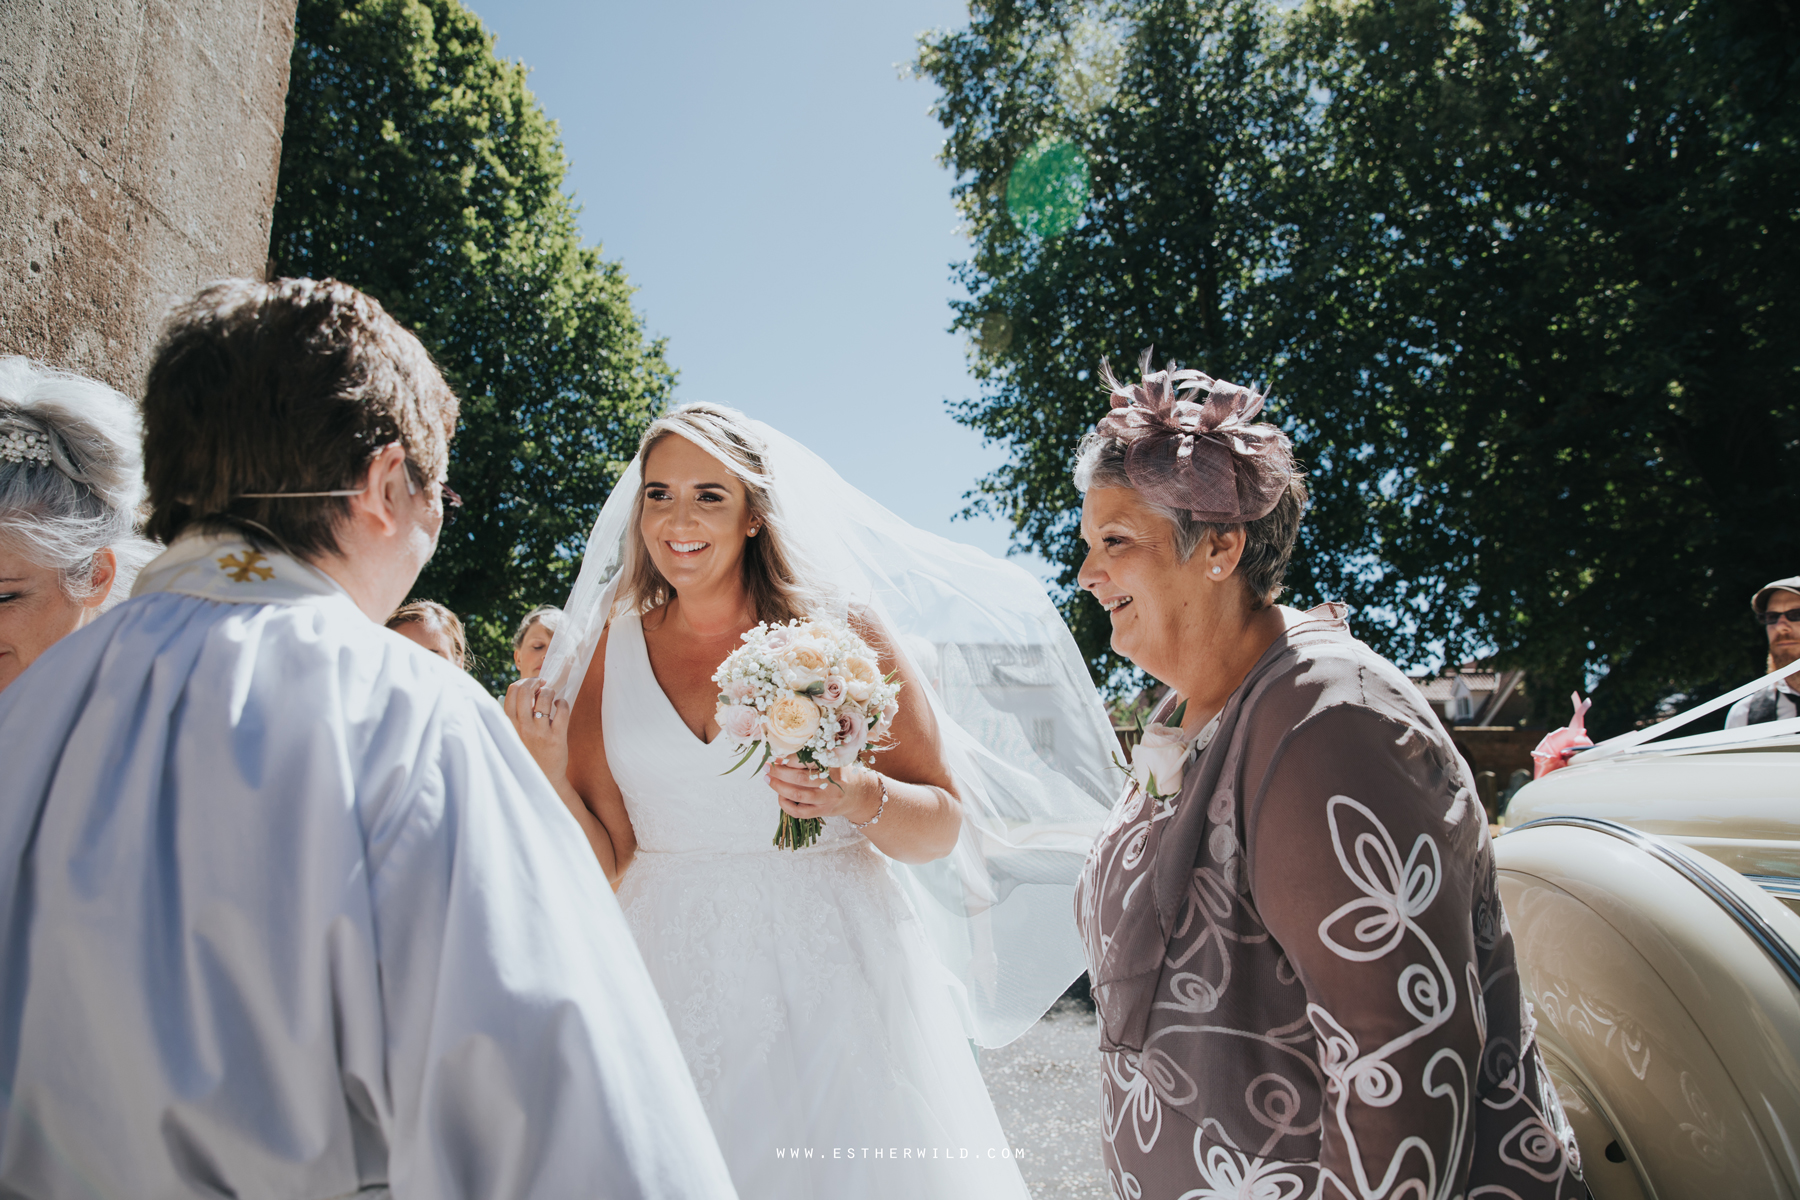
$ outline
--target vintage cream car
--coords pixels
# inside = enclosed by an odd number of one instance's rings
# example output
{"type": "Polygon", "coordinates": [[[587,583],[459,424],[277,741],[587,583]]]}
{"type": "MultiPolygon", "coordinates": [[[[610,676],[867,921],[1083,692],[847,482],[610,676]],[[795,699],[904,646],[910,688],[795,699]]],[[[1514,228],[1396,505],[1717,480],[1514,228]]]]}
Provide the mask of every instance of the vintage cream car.
{"type": "Polygon", "coordinates": [[[1504,903],[1545,1056],[1577,1135],[1589,1186],[1596,1198],[1800,1198],[1800,719],[1742,730],[1589,751],[1513,796],[1495,845],[1504,903]]]}

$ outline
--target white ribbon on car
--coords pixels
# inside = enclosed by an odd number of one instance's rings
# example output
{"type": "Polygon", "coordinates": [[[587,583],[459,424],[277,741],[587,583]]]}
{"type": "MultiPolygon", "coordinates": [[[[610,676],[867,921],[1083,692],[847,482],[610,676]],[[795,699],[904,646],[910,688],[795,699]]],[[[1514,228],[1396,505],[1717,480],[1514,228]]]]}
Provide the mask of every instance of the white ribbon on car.
{"type": "MultiPolygon", "coordinates": [[[[1624,753],[1729,706],[1800,672],[1800,659],[1716,698],[1658,723],[1620,735],[1578,752],[1573,761],[1585,764],[1624,753]]],[[[1757,740],[1789,733],[1800,733],[1800,717],[1682,738],[1676,743],[1662,743],[1655,749],[1701,749],[1757,740]]]]}

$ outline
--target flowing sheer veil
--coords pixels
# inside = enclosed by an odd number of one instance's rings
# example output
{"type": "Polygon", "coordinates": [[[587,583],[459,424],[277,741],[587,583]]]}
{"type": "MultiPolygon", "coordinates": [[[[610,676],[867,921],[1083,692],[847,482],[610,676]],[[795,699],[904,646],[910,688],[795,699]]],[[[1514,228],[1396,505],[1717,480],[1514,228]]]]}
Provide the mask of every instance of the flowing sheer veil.
{"type": "MultiPolygon", "coordinates": [[[[743,422],[762,440],[788,544],[803,554],[809,574],[842,605],[865,605],[892,633],[927,685],[924,696],[902,694],[901,703],[931,703],[964,805],[963,834],[950,857],[920,866],[890,864],[944,965],[962,984],[970,1036],[983,1046],[1001,1046],[1026,1030],[1084,969],[1073,917],[1073,886],[1121,781],[1108,777],[1117,743],[1077,647],[1041,584],[1021,568],[968,546],[914,528],[843,480],[819,457],[763,422],[743,422]]],[[[634,460],[611,494],[595,525],[578,578],[544,663],[543,677],[572,703],[615,600],[635,496],[641,485],[640,464],[634,460]]]]}

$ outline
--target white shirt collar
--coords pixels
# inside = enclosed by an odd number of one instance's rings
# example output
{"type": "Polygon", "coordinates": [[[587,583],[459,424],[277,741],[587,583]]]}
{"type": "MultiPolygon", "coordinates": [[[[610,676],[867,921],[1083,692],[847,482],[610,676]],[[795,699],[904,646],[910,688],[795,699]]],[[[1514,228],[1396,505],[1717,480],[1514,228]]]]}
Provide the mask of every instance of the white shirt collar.
{"type": "Polygon", "coordinates": [[[132,591],[133,597],[155,592],[167,592],[232,603],[263,604],[299,604],[329,597],[350,598],[338,583],[319,569],[280,552],[256,550],[237,534],[184,533],[139,573],[132,591]]]}

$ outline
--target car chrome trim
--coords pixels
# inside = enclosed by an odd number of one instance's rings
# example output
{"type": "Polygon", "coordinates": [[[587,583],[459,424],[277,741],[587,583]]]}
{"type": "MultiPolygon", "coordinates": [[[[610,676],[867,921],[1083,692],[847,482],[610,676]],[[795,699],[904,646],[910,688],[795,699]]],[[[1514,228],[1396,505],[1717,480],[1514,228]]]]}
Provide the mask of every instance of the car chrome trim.
{"type": "Polygon", "coordinates": [[[1766,891],[1777,895],[1800,896],[1800,879],[1787,877],[1756,874],[1746,874],[1745,877],[1766,891]]]}
{"type": "Polygon", "coordinates": [[[1603,833],[1628,843],[1673,869],[1709,897],[1753,939],[1794,987],[1800,988],[1800,955],[1765,918],[1703,868],[1691,861],[1678,849],[1656,838],[1617,822],[1592,817],[1552,816],[1531,821],[1508,830],[1508,834],[1543,826],[1567,826],[1603,833]]]}

